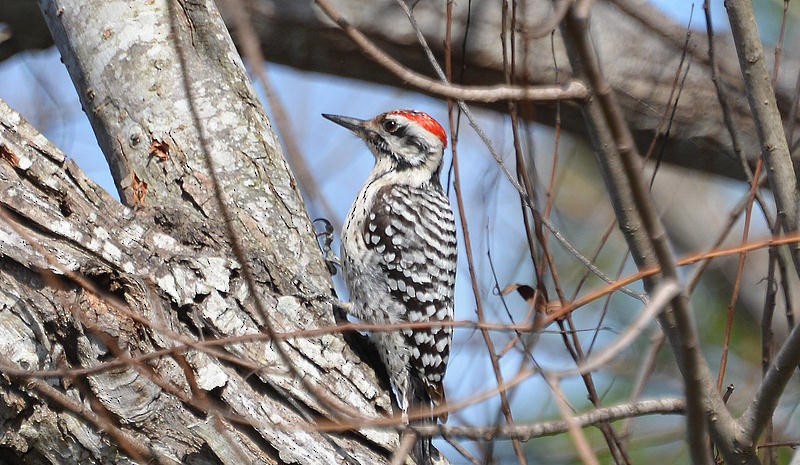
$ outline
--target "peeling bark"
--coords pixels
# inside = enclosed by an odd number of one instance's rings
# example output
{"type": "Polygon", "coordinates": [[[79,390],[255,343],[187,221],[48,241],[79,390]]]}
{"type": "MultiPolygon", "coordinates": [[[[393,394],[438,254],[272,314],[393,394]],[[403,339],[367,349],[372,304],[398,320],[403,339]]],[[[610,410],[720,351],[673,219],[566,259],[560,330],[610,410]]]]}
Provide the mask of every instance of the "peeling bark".
{"type": "Polygon", "coordinates": [[[275,138],[212,2],[191,2],[171,11],[167,2],[42,2],[42,7],[112,170],[125,206],[117,202],[10,108],[0,101],[0,363],[0,455],[27,463],[343,463],[385,463],[397,445],[397,433],[364,426],[365,419],[379,419],[392,410],[389,398],[369,366],[361,361],[339,333],[272,341],[265,335],[265,323],[254,302],[257,295],[264,304],[270,324],[278,334],[335,325],[329,301],[331,283],[301,199],[275,138]],[[246,282],[213,193],[215,175],[255,284],[246,282]],[[344,411],[358,418],[357,429],[338,433],[315,432],[315,425],[333,421],[350,425],[344,411]],[[239,338],[223,346],[210,341],[239,338]],[[189,95],[181,83],[189,75],[189,95]],[[214,163],[205,164],[205,148],[214,163]]]}

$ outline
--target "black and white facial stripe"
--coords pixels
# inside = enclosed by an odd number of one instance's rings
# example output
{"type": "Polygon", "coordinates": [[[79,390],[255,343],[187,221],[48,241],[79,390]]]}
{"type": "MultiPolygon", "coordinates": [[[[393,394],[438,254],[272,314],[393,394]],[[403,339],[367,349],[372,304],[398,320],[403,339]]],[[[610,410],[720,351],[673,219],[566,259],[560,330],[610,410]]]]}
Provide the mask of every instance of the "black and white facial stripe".
{"type": "Polygon", "coordinates": [[[437,163],[441,161],[441,144],[437,142],[436,136],[425,130],[401,114],[386,113],[378,123],[383,131],[372,131],[366,139],[369,144],[379,153],[391,158],[396,162],[396,169],[400,171],[419,167],[435,158],[437,163]]]}

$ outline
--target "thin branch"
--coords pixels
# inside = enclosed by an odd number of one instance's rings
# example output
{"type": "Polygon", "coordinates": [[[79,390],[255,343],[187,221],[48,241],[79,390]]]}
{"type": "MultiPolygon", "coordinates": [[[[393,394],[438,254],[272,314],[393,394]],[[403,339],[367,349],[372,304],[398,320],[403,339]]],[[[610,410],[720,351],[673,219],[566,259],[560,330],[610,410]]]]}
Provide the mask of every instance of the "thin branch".
{"type": "MultiPolygon", "coordinates": [[[[591,354],[597,341],[604,322],[612,302],[613,294],[608,294],[604,300],[602,310],[592,331],[592,337],[586,354],[591,354]]],[[[619,264],[616,275],[616,279],[619,279],[622,274],[630,256],[629,250],[625,250],[619,260],[619,264]]]]}
{"type": "MultiPolygon", "coordinates": [[[[458,100],[459,107],[469,120],[473,128],[488,148],[507,177],[523,197],[523,201],[532,209],[534,214],[550,231],[562,245],[562,246],[602,280],[610,284],[614,282],[591,262],[588,258],[581,254],[578,250],[555,226],[546,216],[542,216],[532,207],[530,193],[523,189],[511,176],[500,156],[484,133],[477,125],[471,112],[463,100],[458,100]]],[[[417,35],[418,40],[425,50],[430,62],[442,82],[448,83],[448,79],[433,55],[410,9],[402,0],[398,0],[399,6],[403,9],[410,21],[417,35]]],[[[639,300],[644,301],[644,295],[622,286],[621,291],[639,300]]]]}
{"type": "MultiPolygon", "coordinates": [[[[512,14],[509,26],[508,21],[508,0],[502,0],[501,5],[501,25],[500,38],[503,61],[503,71],[505,79],[507,85],[514,85],[515,59],[515,38],[514,34],[516,3],[512,4],[512,14]],[[507,35],[510,28],[511,56],[509,68],[508,40],[507,35]]],[[[516,102],[510,100],[507,104],[510,110],[511,122],[516,159],[516,165],[517,177],[522,181],[521,185],[525,188],[528,199],[535,205],[535,193],[530,187],[528,175],[523,162],[521,162],[522,153],[519,136],[519,128],[517,124],[516,102]]],[[[518,439],[512,439],[512,445],[519,465],[527,465],[527,461],[522,444],[518,439]]],[[[507,420],[511,417],[510,406],[503,405],[503,414],[507,420]]],[[[415,24],[417,35],[424,38],[421,29],[415,24]]],[[[430,54],[428,59],[432,58],[432,51],[426,45],[426,52],[430,54]]],[[[526,208],[522,201],[522,209],[526,208]]],[[[490,447],[494,447],[494,443],[490,443],[490,447]]],[[[402,0],[397,0],[402,4],[402,0]]]]}
{"type": "MultiPolygon", "coordinates": [[[[532,209],[531,200],[527,193],[517,181],[505,164],[502,157],[491,142],[489,138],[478,124],[477,119],[472,112],[469,106],[467,106],[464,100],[458,99],[456,102],[460,110],[467,118],[470,125],[483,142],[510,183],[516,189],[525,205],[532,209]]],[[[450,85],[450,81],[440,66],[420,29],[412,12],[403,0],[396,0],[398,4],[403,10],[416,34],[418,40],[432,67],[442,83],[450,85]]]]}
{"type": "MultiPolygon", "coordinates": [[[[623,230],[640,269],[658,264],[665,279],[677,279],[676,264],[666,239],[666,235],[641,177],[641,162],[631,133],[623,118],[615,97],[601,70],[599,60],[588,32],[588,17],[580,15],[573,9],[565,22],[563,34],[575,75],[586,78],[597,98],[585,104],[595,149],[603,154],[600,158],[601,165],[606,172],[605,178],[611,189],[620,225],[625,225],[623,230]]],[[[682,294],[673,300],[671,309],[658,318],[669,338],[683,375],[687,398],[687,438],[694,464],[710,464],[707,442],[706,412],[712,412],[719,417],[715,425],[727,430],[733,428],[733,421],[710,382],[710,372],[699,348],[698,338],[687,300],[682,294]]],[[[726,457],[734,457],[734,447],[725,443],[726,457]]],[[[655,281],[651,281],[647,285],[652,288],[655,281]]]]}
{"type": "MultiPolygon", "coordinates": [[[[490,440],[501,437],[516,438],[522,440],[558,434],[568,431],[564,420],[524,425],[520,424],[480,427],[438,425],[434,424],[414,426],[413,430],[420,436],[433,436],[444,435],[461,438],[490,440]]],[[[159,457],[158,463],[175,463],[161,455],[155,450],[144,447],[138,439],[130,438],[127,433],[107,423],[93,412],[71,399],[63,393],[51,387],[47,382],[34,378],[24,378],[26,386],[55,402],[61,407],[70,411],[100,430],[108,432],[117,439],[124,437],[141,457],[159,457]]],[[[683,399],[667,398],[668,399],[649,400],[597,409],[572,417],[577,425],[582,426],[640,416],[656,414],[681,414],[684,409],[683,399]]],[[[276,430],[285,431],[314,431],[313,425],[310,429],[303,426],[285,424],[287,425],[269,425],[276,430]]],[[[410,428],[404,424],[391,425],[384,421],[373,426],[387,426],[391,429],[402,431],[410,428]]],[[[1,371],[8,373],[13,365],[5,359],[0,366],[1,371]]],[[[338,429],[333,427],[327,428],[318,424],[320,430],[334,431],[338,429]]]]}
{"type": "MultiPolygon", "coordinates": [[[[726,314],[726,321],[723,340],[719,371],[718,370],[717,389],[721,391],[724,380],[726,368],[732,328],[736,305],[738,299],[747,253],[743,252],[739,254],[736,273],[733,287],[726,314]]],[[[752,182],[748,197],[747,207],[745,211],[745,217],[741,243],[746,243],[749,237],[752,214],[752,209],[758,187],[758,181],[763,163],[758,163],[754,174],[752,178],[752,182]]]]}
{"type": "Polygon", "coordinates": [[[458,442],[452,436],[443,433],[442,438],[456,450],[463,457],[467,460],[473,465],[481,465],[481,462],[468,450],[458,442]]]}
{"type": "Polygon", "coordinates": [[[599,465],[599,462],[578,422],[571,412],[563,392],[558,384],[558,381],[545,375],[545,380],[553,391],[557,404],[567,430],[572,438],[574,444],[581,459],[581,463],[585,465],[599,465]]]}
{"type": "Polygon", "coordinates": [[[373,60],[392,73],[398,78],[422,91],[438,95],[439,97],[457,100],[483,102],[493,102],[509,100],[543,102],[550,102],[564,100],[585,100],[589,95],[585,86],[580,81],[570,81],[561,86],[546,86],[524,87],[503,85],[489,86],[464,86],[442,83],[412,71],[385,53],[356,28],[349,23],[327,0],[314,0],[320,9],[334,22],[373,60]]]}
{"type": "Polygon", "coordinates": [[[796,325],[792,330],[784,343],[777,353],[773,364],[766,373],[753,401],[739,420],[739,424],[743,430],[745,435],[749,440],[754,441],[759,437],[772,416],[775,409],[786,386],[793,376],[800,362],[800,325],[796,325]]]}
{"type": "Polygon", "coordinates": [[[789,0],[784,0],[784,4],[779,35],[778,41],[774,50],[774,61],[772,79],[771,83],[774,88],[777,81],[781,62],[785,31],[787,16],[789,5],[789,0]]]}
{"type": "MultiPolygon", "coordinates": [[[[640,271],[620,279],[599,290],[591,292],[566,306],[549,313],[542,326],[544,326],[587,304],[587,303],[597,299],[626,285],[642,279],[647,279],[657,275],[662,271],[656,265],[646,268],[640,268],[640,271]]],[[[796,233],[791,236],[772,238],[726,248],[719,248],[680,259],[676,262],[678,266],[690,265],[701,261],[736,254],[742,251],[752,251],[757,249],[773,247],[791,243],[800,243],[800,234],[796,233]]]]}
{"type": "MultiPolygon", "coordinates": [[[[473,254],[464,206],[458,166],[458,159],[456,147],[451,148],[453,156],[454,188],[456,195],[458,213],[462,227],[462,234],[464,241],[464,246],[466,251],[469,273],[476,306],[477,317],[479,322],[485,322],[485,318],[481,296],[476,272],[474,266],[473,254]]],[[[491,364],[498,386],[504,384],[502,372],[500,368],[499,359],[492,339],[488,331],[480,330],[489,355],[491,364]]],[[[513,424],[513,418],[507,394],[505,390],[500,390],[500,397],[502,411],[507,423],[513,424]]],[[[453,129],[451,122],[451,133],[453,129]]]]}
{"type": "MultiPolygon", "coordinates": [[[[730,233],[747,206],[749,201],[749,192],[746,193],[728,213],[726,223],[721,229],[719,234],[715,240],[708,249],[710,251],[718,251],[730,233]]],[[[693,269],[687,281],[687,294],[691,295],[693,293],[711,262],[711,257],[701,261],[700,265],[693,269]]]]}
{"type": "MultiPolygon", "coordinates": [[[[613,284],[617,281],[608,276],[593,263],[591,259],[582,254],[571,241],[564,236],[548,218],[540,217],[542,223],[551,233],[564,248],[568,252],[577,259],[590,271],[607,284],[613,284]]],[[[646,294],[634,291],[627,287],[621,286],[618,290],[642,302],[646,302],[647,297],[646,294]]]]}
{"type": "MultiPolygon", "coordinates": [[[[650,338],[650,344],[637,373],[629,400],[630,403],[638,402],[645,388],[645,386],[653,371],[656,361],[657,356],[665,341],[665,335],[659,326],[653,333],[650,338]]],[[[629,433],[632,425],[632,418],[626,418],[622,430],[622,434],[626,441],[630,439],[629,433]]]]}
{"type": "Polygon", "coordinates": [[[667,307],[672,299],[679,295],[682,289],[675,280],[663,280],[652,294],[650,301],[633,322],[610,344],[600,351],[596,353],[584,362],[580,363],[576,369],[560,371],[551,374],[558,378],[580,374],[586,374],[603,366],[610,361],[620,352],[632,343],[635,338],[653,321],[655,317],[667,307]]]}
{"type": "MultiPolygon", "coordinates": [[[[776,303],[777,287],[777,282],[775,278],[777,255],[777,249],[769,249],[768,266],[766,281],[765,299],[762,312],[761,325],[761,357],[762,379],[768,372],[773,360],[773,348],[774,334],[772,329],[774,312],[776,303]]],[[[765,441],[770,442],[773,440],[774,426],[771,418],[766,427],[765,441]]],[[[775,461],[774,450],[768,449],[767,453],[768,465],[774,465],[775,461]]]]}
{"type": "MultiPolygon", "coordinates": [[[[422,436],[446,435],[464,439],[492,441],[501,438],[516,438],[524,440],[561,434],[569,430],[566,421],[562,420],[553,421],[530,424],[520,424],[483,427],[439,425],[427,425],[415,427],[415,431],[422,436]]],[[[654,400],[647,400],[594,409],[586,413],[572,416],[573,423],[581,427],[592,426],[597,424],[648,415],[659,414],[672,414],[677,415],[685,413],[685,401],[679,397],[654,400]]]]}

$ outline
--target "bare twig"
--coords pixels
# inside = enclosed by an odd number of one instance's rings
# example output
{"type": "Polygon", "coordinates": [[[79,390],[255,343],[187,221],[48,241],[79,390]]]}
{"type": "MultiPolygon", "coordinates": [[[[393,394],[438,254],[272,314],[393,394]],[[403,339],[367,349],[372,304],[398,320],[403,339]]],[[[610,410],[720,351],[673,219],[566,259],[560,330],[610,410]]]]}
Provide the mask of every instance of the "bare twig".
{"type": "MultiPolygon", "coordinates": [[[[469,272],[473,293],[475,300],[477,317],[479,322],[485,322],[485,318],[481,296],[476,272],[474,266],[472,247],[468,230],[466,214],[464,208],[458,165],[458,158],[456,148],[452,146],[454,179],[454,189],[456,194],[457,204],[457,208],[462,228],[462,235],[466,252],[469,272]]],[[[500,369],[499,360],[493,341],[487,330],[480,330],[489,355],[494,375],[499,386],[504,384],[502,373],[500,369]]],[[[513,424],[513,419],[506,391],[501,389],[500,394],[501,405],[502,411],[506,420],[509,424],[513,424]]],[[[453,131],[451,115],[451,133],[453,131]]]]}
{"type": "MultiPolygon", "coordinates": [[[[644,390],[645,386],[653,370],[657,356],[665,341],[665,335],[661,329],[657,328],[650,337],[650,344],[637,373],[629,400],[630,403],[638,402],[644,390]]],[[[631,418],[626,418],[622,428],[622,434],[625,439],[629,439],[629,434],[632,423],[631,418]]]]}
{"type": "MultiPolygon", "coordinates": [[[[477,125],[473,115],[463,100],[457,100],[458,105],[467,117],[473,128],[493,155],[498,164],[515,187],[523,197],[523,201],[527,198],[528,204],[537,220],[544,224],[568,252],[573,255],[602,280],[610,284],[614,282],[591,262],[588,258],[581,254],[578,250],[553,224],[546,215],[542,216],[536,211],[530,203],[532,193],[525,189],[512,178],[501,158],[483,132],[477,125]]],[[[432,66],[444,83],[448,82],[447,77],[439,66],[411,11],[403,0],[397,0],[399,5],[407,15],[417,35],[419,41],[426,53],[432,66]]],[[[621,291],[639,300],[644,301],[644,295],[622,286],[621,291]]]]}
{"type": "MultiPolygon", "coordinates": [[[[529,212],[535,210],[536,198],[536,193],[532,186],[529,173],[525,163],[520,141],[516,102],[510,100],[507,104],[511,121],[511,125],[516,162],[515,166],[518,181],[525,190],[527,196],[533,208],[528,209],[521,197],[520,201],[528,245],[533,265],[537,273],[537,286],[542,286],[543,281],[541,277],[544,267],[539,267],[535,258],[535,250],[528,216],[529,212]]],[[[500,39],[502,52],[504,77],[507,85],[513,85],[515,81],[516,61],[515,50],[516,2],[512,3],[510,23],[508,14],[509,6],[508,0],[502,0],[501,5],[501,24],[500,39]],[[509,44],[511,49],[509,58],[509,44]]],[[[513,438],[512,446],[520,465],[527,465],[527,460],[524,453],[523,447],[519,440],[513,438]]],[[[527,340],[522,342],[526,354],[532,354],[532,349],[525,348],[527,340]]],[[[541,225],[537,224],[536,229],[537,235],[541,238],[541,225]]],[[[548,254],[545,243],[541,243],[544,254],[548,254]]],[[[520,364],[528,363],[524,356],[520,364]]],[[[507,418],[512,413],[503,411],[507,418]]],[[[418,27],[418,35],[424,39],[418,27]]]]}
{"type": "MultiPolygon", "coordinates": [[[[726,314],[726,321],[722,347],[722,351],[717,381],[717,389],[721,391],[723,383],[727,364],[727,360],[734,314],[741,284],[742,275],[744,271],[744,267],[747,256],[746,251],[739,254],[736,274],[733,287],[726,314]]],[[[762,164],[758,163],[752,179],[752,182],[748,197],[747,207],[745,213],[745,220],[742,233],[742,243],[746,243],[749,235],[752,213],[752,207],[758,187],[758,179],[760,175],[762,164]]]]}
{"type": "Polygon", "coordinates": [[[786,386],[800,363],[800,325],[796,325],[793,329],[775,356],[774,362],[764,376],[764,379],[757,392],[753,401],[740,418],[739,423],[745,435],[749,440],[754,441],[759,437],[771,417],[786,386]]]}
{"type": "MultiPolygon", "coordinates": [[[[723,243],[746,208],[749,202],[749,192],[746,193],[728,213],[726,222],[723,226],[718,236],[708,249],[710,251],[715,251],[719,250],[723,243]]],[[[693,293],[700,281],[711,261],[710,257],[701,262],[691,273],[688,279],[686,288],[689,295],[693,293]]]]}
{"type": "Polygon", "coordinates": [[[583,464],[586,465],[599,465],[599,462],[590,445],[584,433],[580,428],[580,424],[573,415],[565,397],[556,379],[545,376],[545,379],[553,392],[558,407],[561,414],[567,430],[571,437],[583,464]]]}
{"type": "MultiPolygon", "coordinates": [[[[527,193],[514,177],[505,164],[502,157],[491,142],[489,138],[478,124],[477,119],[472,112],[463,99],[458,99],[456,102],[460,110],[467,118],[470,125],[485,145],[508,180],[517,191],[525,205],[532,209],[531,201],[527,193]]],[[[440,66],[421,31],[411,10],[403,0],[396,0],[398,4],[403,10],[407,17],[416,34],[418,41],[422,47],[432,67],[442,83],[449,85],[450,81],[440,66]]]]}
{"type": "MultiPolygon", "coordinates": [[[[540,217],[542,223],[553,235],[564,248],[568,252],[577,259],[590,271],[603,281],[609,284],[617,282],[607,275],[594,264],[593,261],[581,253],[556,227],[550,220],[544,217],[540,217]]],[[[642,302],[646,302],[646,295],[642,293],[634,291],[627,287],[623,286],[618,290],[642,302]]]]}
{"type": "Polygon", "coordinates": [[[442,438],[446,441],[460,454],[473,465],[481,465],[481,462],[468,450],[458,442],[457,442],[455,437],[443,433],[442,438]]]}
{"type": "MultiPolygon", "coordinates": [[[[768,372],[773,360],[773,342],[774,334],[772,328],[773,318],[776,304],[777,286],[777,281],[775,276],[777,265],[777,250],[773,248],[769,250],[768,267],[766,283],[765,299],[762,312],[761,325],[761,365],[762,379],[768,372]]],[[[770,443],[773,439],[773,423],[771,418],[766,427],[765,441],[770,443]]],[[[770,448],[767,452],[768,465],[774,465],[775,461],[774,451],[770,448]]]]}
{"type": "Polygon", "coordinates": [[[774,61],[772,78],[771,83],[774,88],[777,81],[782,55],[786,23],[789,4],[789,0],[784,0],[784,4],[779,35],[778,41],[774,50],[774,61]]]}
{"type": "MultiPolygon", "coordinates": [[[[565,420],[528,424],[520,424],[483,427],[436,425],[425,425],[415,427],[415,431],[421,435],[436,435],[440,434],[459,438],[488,441],[500,438],[516,438],[524,440],[564,433],[569,429],[565,420]]],[[[589,412],[571,417],[575,425],[582,427],[647,415],[658,414],[682,414],[685,410],[685,401],[677,397],[657,400],[647,400],[594,409],[589,412]]]]}
{"type": "Polygon", "coordinates": [[[562,86],[548,86],[522,87],[502,85],[481,87],[469,87],[442,83],[423,76],[410,70],[386,54],[376,46],[365,36],[353,26],[326,0],[315,0],[315,2],[331,20],[335,22],[369,57],[392,73],[401,80],[425,92],[432,93],[444,98],[450,98],[456,100],[484,102],[494,102],[507,100],[549,102],[561,100],[582,100],[588,97],[587,88],[579,81],[570,81],[562,86]]]}
{"type": "Polygon", "coordinates": [[[579,365],[576,369],[557,372],[551,374],[558,378],[588,373],[601,367],[607,363],[632,342],[654,319],[669,303],[676,296],[681,293],[681,288],[675,280],[665,280],[658,285],[646,307],[641,311],[636,319],[610,344],[579,365]]]}
{"type": "MultiPolygon", "coordinates": [[[[589,131],[595,136],[595,149],[605,154],[600,163],[606,171],[606,180],[616,192],[611,194],[615,202],[625,202],[627,197],[634,203],[629,208],[616,203],[615,210],[620,217],[619,223],[626,226],[626,237],[639,267],[658,265],[665,279],[676,279],[676,264],[666,240],[666,236],[641,177],[640,161],[635,144],[614,96],[600,68],[599,61],[588,33],[588,17],[580,15],[573,10],[567,18],[563,32],[569,56],[577,77],[586,77],[597,97],[597,104],[592,101],[586,104],[589,123],[595,126],[589,131]],[[641,225],[641,231],[631,229],[631,225],[641,225]]],[[[733,428],[733,419],[729,416],[717,393],[711,388],[709,369],[699,349],[698,338],[688,305],[688,300],[680,296],[673,300],[671,309],[661,315],[660,321],[669,338],[683,375],[687,398],[687,439],[694,464],[710,464],[707,442],[706,412],[711,411],[722,417],[715,425],[729,429],[733,428]]],[[[725,444],[726,456],[732,457],[734,453],[732,444],[725,444]]],[[[655,284],[651,280],[649,288],[655,284]]]]}

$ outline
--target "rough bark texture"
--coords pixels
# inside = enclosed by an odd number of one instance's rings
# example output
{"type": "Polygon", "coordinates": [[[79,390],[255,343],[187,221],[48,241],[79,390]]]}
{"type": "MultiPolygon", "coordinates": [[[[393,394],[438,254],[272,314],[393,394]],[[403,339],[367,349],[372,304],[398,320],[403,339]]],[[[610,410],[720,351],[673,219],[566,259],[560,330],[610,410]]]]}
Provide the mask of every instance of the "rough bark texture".
{"type": "Polygon", "coordinates": [[[254,298],[261,298],[274,331],[282,333],[335,325],[328,299],[331,284],[302,202],[273,134],[213,2],[119,2],[41,2],[44,13],[110,165],[125,206],[116,202],[5,104],[0,101],[0,203],[5,215],[0,225],[0,370],[4,373],[0,387],[0,455],[29,463],[271,463],[341,463],[347,454],[356,463],[383,463],[396,446],[397,434],[364,427],[356,432],[317,433],[311,425],[348,414],[378,419],[392,408],[371,369],[357,358],[339,334],[269,341],[254,298]],[[246,263],[237,262],[216,200],[210,167],[214,171],[246,263]],[[38,383],[26,371],[104,367],[101,371],[46,376],[47,384],[38,383]],[[197,346],[198,341],[251,336],[249,341],[221,346],[197,346]],[[243,265],[257,278],[252,289],[243,275],[243,265]],[[165,349],[160,356],[126,361],[165,349]],[[302,381],[289,368],[289,363],[302,375],[302,381]],[[189,95],[182,83],[188,76],[189,95]]]}

